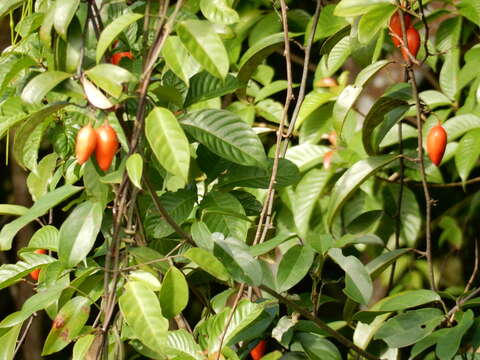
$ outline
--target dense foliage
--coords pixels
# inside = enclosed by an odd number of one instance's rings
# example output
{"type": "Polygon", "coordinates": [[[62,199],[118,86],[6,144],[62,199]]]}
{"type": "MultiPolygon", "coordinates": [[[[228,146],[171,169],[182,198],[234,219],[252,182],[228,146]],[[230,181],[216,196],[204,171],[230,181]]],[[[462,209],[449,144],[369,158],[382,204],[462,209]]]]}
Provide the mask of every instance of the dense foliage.
{"type": "Polygon", "coordinates": [[[0,56],[0,139],[17,164],[28,171],[27,186],[34,205],[0,204],[0,212],[6,219],[0,233],[0,250],[10,252],[20,229],[33,222],[36,230],[27,246],[17,251],[18,262],[0,266],[0,289],[5,292],[23,282],[36,290],[23,306],[0,320],[0,359],[12,359],[25,342],[33,318],[43,310],[50,318],[41,357],[84,359],[174,359],[181,360],[262,358],[267,359],[454,359],[473,358],[480,342],[478,265],[479,261],[480,177],[480,8],[477,0],[444,1],[343,0],[339,1],[199,0],[158,1],[146,0],[0,0],[0,18],[10,16],[11,44],[0,56]]]}

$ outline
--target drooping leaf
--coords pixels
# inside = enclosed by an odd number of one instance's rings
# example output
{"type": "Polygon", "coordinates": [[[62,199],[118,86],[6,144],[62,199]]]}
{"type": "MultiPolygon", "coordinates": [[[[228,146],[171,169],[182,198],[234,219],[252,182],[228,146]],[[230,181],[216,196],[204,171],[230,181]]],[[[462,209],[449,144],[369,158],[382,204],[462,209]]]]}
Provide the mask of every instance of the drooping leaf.
{"type": "Polygon", "coordinates": [[[162,314],[168,319],[172,318],[180,313],[187,306],[189,297],[188,289],[188,285],[182,271],[178,270],[176,267],[172,266],[165,275],[161,287],[159,298],[162,311],[162,314]]]}
{"type": "Polygon", "coordinates": [[[73,0],[69,1],[57,1],[55,4],[55,13],[53,25],[58,34],[65,40],[67,36],[67,31],[70,24],[75,14],[80,3],[80,0],[73,0]]]}
{"type": "Polygon", "coordinates": [[[237,78],[230,74],[229,74],[223,80],[216,77],[207,72],[200,72],[192,77],[190,80],[190,84],[184,105],[186,107],[199,102],[225,95],[234,91],[240,87],[240,83],[238,82],[237,78]]]}
{"type": "Polygon", "coordinates": [[[459,174],[463,182],[467,180],[477,161],[480,155],[480,129],[475,129],[470,131],[462,137],[457,148],[455,152],[455,164],[457,168],[459,174]]]}
{"type": "Polygon", "coordinates": [[[178,329],[180,330],[168,331],[167,347],[166,351],[168,355],[179,358],[187,360],[203,360],[203,352],[201,348],[190,333],[183,329],[178,329]]]}
{"type": "Polygon", "coordinates": [[[200,0],[200,8],[203,14],[207,19],[213,23],[228,25],[233,24],[239,21],[239,15],[235,10],[231,8],[232,1],[228,0],[200,0]]]}
{"type": "Polygon", "coordinates": [[[192,248],[182,255],[191,260],[191,261],[195,263],[203,270],[222,281],[229,281],[230,277],[227,271],[222,263],[212,254],[208,251],[202,248],[192,248]]]}
{"type": "Polygon", "coordinates": [[[123,87],[122,88],[122,84],[134,80],[135,78],[129,71],[119,66],[111,64],[99,64],[86,71],[85,73],[93,83],[112,96],[118,98],[121,96],[123,87]]]}
{"type": "Polygon", "coordinates": [[[26,102],[31,104],[35,104],[40,103],[43,98],[55,87],[63,81],[71,77],[71,74],[59,71],[47,71],[36,76],[26,85],[22,92],[22,100],[26,102]]]}
{"type": "Polygon", "coordinates": [[[142,188],[141,184],[143,169],[143,160],[140,154],[136,153],[137,154],[133,154],[127,159],[126,166],[127,172],[130,179],[135,186],[140,189],[142,188]]]}
{"type": "Polygon", "coordinates": [[[314,257],[314,251],[307,247],[299,245],[295,245],[288,250],[284,255],[278,267],[277,277],[276,281],[279,292],[284,292],[294,286],[302,280],[308,272],[312,264],[314,257]],[[293,272],[292,269],[296,269],[293,272]]]}
{"type": "Polygon", "coordinates": [[[28,245],[29,248],[47,249],[53,251],[58,252],[58,246],[59,232],[55,227],[50,225],[46,225],[37,230],[31,238],[28,245]]]}
{"type": "MultiPolygon", "coordinates": [[[[0,343],[2,344],[2,348],[0,350],[0,359],[5,360],[14,360],[15,349],[17,345],[17,340],[23,324],[21,323],[9,329],[4,333],[0,336],[0,343]]],[[[1,4],[0,9],[1,11],[1,4]]]]}

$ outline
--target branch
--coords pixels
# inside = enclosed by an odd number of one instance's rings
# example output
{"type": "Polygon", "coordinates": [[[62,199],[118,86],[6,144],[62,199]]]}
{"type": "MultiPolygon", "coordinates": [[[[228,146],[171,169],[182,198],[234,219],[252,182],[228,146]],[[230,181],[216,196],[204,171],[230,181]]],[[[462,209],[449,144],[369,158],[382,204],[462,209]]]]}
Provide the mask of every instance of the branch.
{"type": "Polygon", "coordinates": [[[164,218],[171,227],[185,240],[194,245],[195,245],[191,236],[191,235],[184,231],[168,213],[161,203],[160,200],[146,174],[143,181],[153,201],[156,208],[164,218]]]}
{"type": "Polygon", "coordinates": [[[328,333],[338,341],[348,348],[353,350],[359,355],[367,359],[372,360],[380,360],[380,359],[364,350],[360,348],[348,339],[341,334],[330,327],[324,322],[318,318],[314,316],[307,310],[279,294],[265,285],[261,285],[260,288],[274,297],[280,302],[286,305],[300,314],[307,319],[313,322],[320,328],[328,333]]]}

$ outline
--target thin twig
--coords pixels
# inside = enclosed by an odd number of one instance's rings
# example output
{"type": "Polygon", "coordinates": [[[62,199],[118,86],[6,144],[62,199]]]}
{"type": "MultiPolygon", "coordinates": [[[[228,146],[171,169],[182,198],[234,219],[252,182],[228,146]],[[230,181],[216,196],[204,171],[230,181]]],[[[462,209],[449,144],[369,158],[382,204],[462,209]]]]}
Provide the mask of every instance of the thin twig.
{"type": "Polygon", "coordinates": [[[168,213],[161,203],[159,198],[147,176],[145,174],[143,181],[153,201],[156,208],[169,225],[185,240],[194,245],[193,239],[192,239],[191,235],[184,231],[168,213]]]}
{"type": "Polygon", "coordinates": [[[233,304],[228,317],[224,326],[224,329],[221,334],[220,339],[218,351],[216,355],[216,360],[219,360],[221,355],[221,348],[222,350],[224,340],[229,327],[239,303],[244,291],[245,285],[243,282],[240,286],[233,304]]]}
{"type": "Polygon", "coordinates": [[[35,315],[31,315],[26,326],[23,331],[22,335],[19,341],[18,341],[12,358],[15,358],[18,352],[26,338],[27,335],[32,325],[35,315]]]}
{"type": "Polygon", "coordinates": [[[469,280],[465,288],[464,293],[467,293],[475,280],[477,276],[479,268],[479,259],[480,255],[479,253],[478,238],[476,238],[474,239],[475,245],[475,262],[473,271],[469,280]]]}
{"type": "Polygon", "coordinates": [[[324,322],[318,318],[314,316],[306,309],[296,304],[288,299],[284,297],[265,285],[261,285],[260,288],[274,297],[280,302],[286,305],[300,314],[307,319],[315,323],[320,328],[328,333],[338,341],[348,348],[353,350],[358,354],[370,360],[380,360],[377,357],[360,348],[348,339],[341,334],[330,327],[324,322]]]}

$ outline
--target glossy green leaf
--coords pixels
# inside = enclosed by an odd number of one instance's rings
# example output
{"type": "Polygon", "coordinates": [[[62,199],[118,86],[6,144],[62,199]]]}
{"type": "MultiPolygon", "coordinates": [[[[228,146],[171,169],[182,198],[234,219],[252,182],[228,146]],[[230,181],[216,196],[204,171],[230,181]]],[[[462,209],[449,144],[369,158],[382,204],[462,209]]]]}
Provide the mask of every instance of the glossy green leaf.
{"type": "Polygon", "coordinates": [[[132,154],[127,160],[126,165],[127,172],[129,177],[132,182],[137,188],[142,189],[141,184],[143,169],[143,159],[141,155],[137,153],[136,154],[132,154]]]}
{"type": "Polygon", "coordinates": [[[0,267],[0,289],[5,288],[13,284],[28,274],[32,271],[36,269],[41,268],[45,265],[52,263],[57,260],[47,255],[42,254],[38,254],[31,252],[25,252],[20,255],[22,259],[14,264],[5,264],[0,267]]]}
{"type": "Polygon", "coordinates": [[[327,222],[331,228],[335,216],[344,204],[360,185],[379,169],[397,159],[397,157],[393,155],[380,155],[382,156],[373,157],[364,160],[360,160],[347,170],[336,183],[332,191],[332,192],[328,208],[327,218],[327,222]]]}
{"type": "Polygon", "coordinates": [[[3,57],[0,61],[0,65],[2,68],[2,74],[0,74],[0,89],[5,89],[9,86],[11,81],[15,79],[18,74],[23,70],[32,66],[36,64],[35,60],[30,56],[26,54],[13,54],[9,55],[3,55],[3,57]]]}
{"type": "Polygon", "coordinates": [[[316,334],[301,332],[294,337],[299,340],[309,359],[314,360],[341,360],[342,357],[339,351],[333,343],[328,340],[324,337],[316,334]]]}
{"type": "Polygon", "coordinates": [[[132,281],[125,284],[125,289],[119,300],[120,309],[127,323],[133,330],[140,341],[147,346],[158,351],[162,351],[165,347],[167,343],[168,321],[162,314],[160,303],[155,293],[143,282],[132,281]]]}
{"type": "Polygon", "coordinates": [[[0,18],[1,18],[11,11],[14,10],[20,6],[26,1],[24,0],[4,0],[0,5],[0,18]]]}
{"type": "Polygon", "coordinates": [[[286,158],[291,161],[299,168],[300,172],[306,171],[322,163],[324,155],[331,150],[328,146],[318,145],[306,143],[305,144],[297,145],[289,148],[286,154],[286,158]]]}
{"type": "Polygon", "coordinates": [[[87,321],[90,313],[90,307],[91,301],[85,297],[77,296],[66,303],[60,310],[53,321],[52,327],[44,344],[42,355],[48,355],[59,351],[66,347],[80,332],[87,321]]]}
{"type": "Polygon", "coordinates": [[[215,240],[214,255],[220,259],[235,280],[247,282],[249,284],[257,286],[261,283],[263,275],[261,267],[258,261],[250,254],[248,246],[243,242],[231,237],[223,239],[219,238],[215,240]]]}
{"type": "Polygon", "coordinates": [[[420,289],[418,290],[411,290],[398,293],[384,298],[372,307],[372,310],[377,311],[397,311],[419,306],[427,304],[433,302],[440,301],[440,296],[433,291],[425,289],[420,289]]]}
{"type": "Polygon", "coordinates": [[[108,48],[119,35],[129,26],[137,21],[143,17],[143,14],[130,13],[126,13],[118,17],[105,27],[101,34],[97,44],[96,53],[96,60],[98,64],[108,48]]]}
{"type": "MultiPolygon", "coordinates": [[[[336,5],[334,4],[327,4],[321,10],[314,39],[314,42],[328,37],[336,33],[348,25],[348,22],[342,17],[336,16],[334,12],[336,5]]],[[[305,39],[308,39],[311,33],[313,24],[313,17],[307,26],[305,37],[305,39]]]]}
{"type": "Polygon", "coordinates": [[[223,192],[209,192],[201,204],[201,207],[203,211],[202,219],[211,232],[219,232],[227,236],[232,236],[240,240],[244,240],[247,234],[249,223],[245,217],[245,212],[240,202],[231,194],[223,192]]]}
{"type": "Polygon", "coordinates": [[[252,256],[260,256],[269,252],[277,247],[284,242],[293,238],[296,237],[296,234],[292,233],[288,234],[282,234],[275,236],[275,237],[264,242],[250,247],[250,252],[252,256]]]}
{"type": "Polygon", "coordinates": [[[462,137],[457,148],[455,152],[455,164],[459,174],[463,182],[467,180],[477,161],[480,155],[480,129],[475,129],[470,131],[462,137]]]}
{"type": "Polygon", "coordinates": [[[131,81],[135,79],[133,75],[127,70],[119,66],[111,64],[99,64],[86,71],[85,73],[93,83],[99,87],[112,96],[118,98],[121,96],[123,87],[122,84],[131,81]]]}
{"type": "MultiPolygon", "coordinates": [[[[0,350],[0,360],[14,360],[15,349],[17,345],[17,340],[21,329],[23,324],[19,324],[9,329],[7,332],[6,332],[0,336],[0,342],[2,346],[0,350]]],[[[0,9],[1,11],[1,4],[0,9]]]]}
{"type": "Polygon", "coordinates": [[[359,24],[358,31],[358,35],[359,41],[363,44],[367,44],[377,35],[380,30],[382,30],[396,9],[397,8],[390,3],[385,3],[384,5],[376,7],[371,10],[361,17],[359,24]]]}
{"type": "Polygon", "coordinates": [[[67,37],[67,31],[70,24],[75,14],[80,3],[80,0],[72,0],[68,1],[57,1],[55,4],[55,12],[53,25],[58,34],[64,39],[68,38],[67,37]]]}
{"type": "Polygon", "coordinates": [[[194,75],[199,69],[200,65],[191,57],[181,41],[178,36],[169,36],[165,42],[165,44],[162,50],[162,55],[167,65],[185,84],[189,85],[189,81],[190,77],[194,75]]]}
{"type": "Polygon", "coordinates": [[[174,115],[167,108],[155,107],[146,118],[145,133],[151,147],[157,159],[164,168],[172,174],[178,176],[187,182],[190,163],[190,149],[188,141],[182,129],[174,115]]]}
{"type": "Polygon", "coordinates": [[[368,272],[372,279],[375,279],[395,261],[402,256],[408,253],[409,249],[394,249],[396,250],[389,251],[384,253],[368,263],[366,266],[368,272]]]}
{"type": "Polygon", "coordinates": [[[451,360],[456,355],[458,351],[463,338],[465,334],[474,322],[474,314],[472,310],[467,310],[464,314],[463,312],[461,318],[458,322],[458,313],[457,318],[458,323],[455,327],[451,328],[441,336],[438,340],[435,351],[440,360],[451,360]]]}
{"type": "Polygon", "coordinates": [[[208,21],[198,20],[186,20],[177,24],[177,33],[185,47],[192,55],[208,72],[217,77],[223,79],[226,77],[229,67],[229,61],[227,52],[221,40],[214,30],[212,25],[208,21]]]}
{"type": "Polygon", "coordinates": [[[379,329],[375,335],[375,339],[380,339],[386,342],[390,347],[399,348],[411,345],[417,342],[431,333],[443,320],[443,314],[441,310],[434,308],[426,308],[422,309],[408,311],[394,317],[389,320],[379,329]]]}
{"type": "Polygon", "coordinates": [[[240,84],[237,79],[229,73],[224,80],[218,78],[207,72],[200,72],[192,77],[190,80],[190,86],[185,101],[184,106],[187,107],[193,104],[228,94],[234,91],[240,87],[240,84]]]}
{"type": "Polygon", "coordinates": [[[166,353],[170,356],[177,358],[188,360],[203,360],[203,352],[201,348],[190,333],[183,329],[178,329],[180,330],[169,331],[168,334],[167,346],[166,353]]]}
{"type": "Polygon", "coordinates": [[[322,194],[322,192],[331,177],[331,172],[320,169],[313,169],[304,175],[296,187],[295,192],[295,196],[293,200],[293,212],[295,224],[301,237],[305,237],[309,229],[309,223],[316,203],[322,194]]]}
{"type": "Polygon", "coordinates": [[[53,153],[46,156],[41,160],[36,168],[36,173],[32,172],[28,175],[27,180],[27,186],[33,200],[36,201],[46,194],[48,189],[48,186],[51,181],[54,171],[57,165],[57,153],[53,153]]]}
{"type": "MultiPolygon", "coordinates": [[[[460,137],[464,134],[473,129],[480,128],[480,117],[473,114],[466,114],[453,117],[449,119],[442,125],[447,133],[448,141],[450,142],[460,137]]],[[[428,132],[423,134],[426,138],[428,132]]]]}
{"type": "Polygon", "coordinates": [[[0,250],[10,250],[13,238],[21,228],[32,221],[48,212],[52,208],[70,197],[82,189],[81,187],[77,187],[70,185],[65,185],[46,194],[29,209],[25,214],[3,227],[0,233],[0,250]]]}
{"type": "Polygon", "coordinates": [[[321,89],[316,89],[311,92],[307,94],[301,106],[295,126],[296,129],[300,128],[304,121],[316,110],[326,103],[330,101],[334,96],[334,94],[325,91],[321,89]]]}
{"type": "Polygon", "coordinates": [[[338,16],[350,17],[353,16],[362,15],[370,11],[375,7],[382,4],[388,4],[392,3],[388,0],[341,0],[338,4],[335,9],[334,14],[338,16]]]}
{"type": "Polygon", "coordinates": [[[29,248],[46,249],[53,251],[58,252],[58,248],[59,234],[58,230],[53,226],[49,225],[46,225],[37,230],[31,238],[28,245],[29,248]]]}
{"type": "Polygon", "coordinates": [[[370,300],[373,293],[373,287],[371,278],[364,265],[354,256],[349,256],[345,257],[340,249],[336,248],[333,248],[328,251],[328,255],[346,272],[345,283],[345,288],[344,292],[353,300],[366,306],[370,300]]]}
{"type": "Polygon", "coordinates": [[[172,318],[181,313],[188,303],[189,295],[187,282],[184,275],[180,270],[173,266],[172,266],[165,275],[161,287],[159,298],[162,311],[162,314],[168,319],[172,318]]]}
{"type": "Polygon", "coordinates": [[[95,338],[95,334],[88,334],[83,336],[82,336],[76,341],[72,351],[72,360],[82,360],[86,359],[90,348],[94,342],[95,338]]]}
{"type": "Polygon", "coordinates": [[[101,203],[98,202],[86,201],[76,207],[61,226],[59,236],[59,259],[68,267],[72,267],[84,260],[93,247],[101,227],[104,209],[101,203]]]}
{"type": "MultiPolygon", "coordinates": [[[[269,164],[267,168],[240,166],[242,165],[233,165],[223,174],[219,177],[218,188],[248,187],[253,188],[267,189],[269,185],[272,171],[274,163],[274,159],[268,159],[269,164]]],[[[274,187],[279,188],[295,184],[300,179],[299,171],[295,164],[286,159],[279,159],[276,181],[274,187]]]]}
{"type": "Polygon", "coordinates": [[[203,14],[210,22],[220,24],[228,25],[233,24],[239,21],[239,15],[235,10],[231,8],[233,1],[229,0],[200,0],[200,8],[203,14]]]}
{"type": "Polygon", "coordinates": [[[280,293],[286,291],[300,282],[307,274],[313,262],[314,256],[313,250],[305,246],[299,245],[295,245],[288,250],[284,255],[278,266],[277,276],[276,280],[277,284],[277,289],[280,293]],[[295,268],[295,272],[291,270],[295,268]]]}
{"type": "Polygon", "coordinates": [[[182,255],[189,259],[196,264],[203,270],[222,281],[229,281],[230,277],[227,271],[222,263],[210,252],[202,248],[192,248],[182,255]]]}
{"type": "Polygon", "coordinates": [[[31,104],[35,104],[40,103],[43,98],[55,87],[63,81],[71,77],[72,75],[64,72],[58,71],[47,71],[36,76],[26,85],[22,92],[21,96],[23,101],[31,104]]]}
{"type": "Polygon", "coordinates": [[[258,137],[251,128],[239,117],[235,114],[225,110],[206,109],[189,113],[180,119],[182,125],[189,134],[216,154],[230,161],[247,166],[253,166],[258,165],[263,166],[266,162],[266,155],[263,146],[258,137]]]}

